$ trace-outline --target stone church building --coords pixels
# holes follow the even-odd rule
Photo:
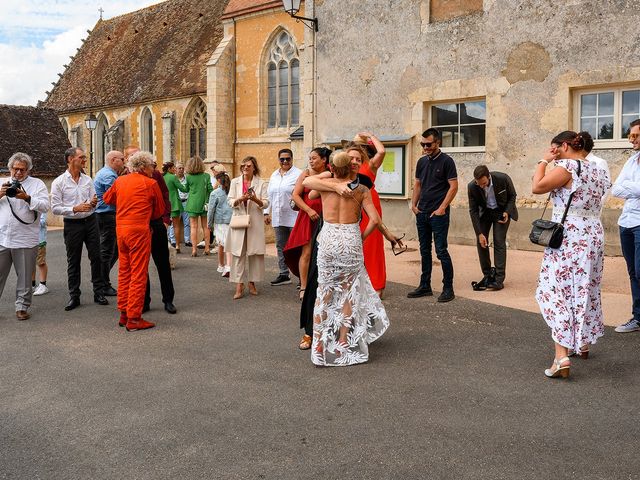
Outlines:
[[[134,143],[155,153],[159,161],[184,160],[194,154],[226,163],[232,170],[245,155],[256,155],[266,178],[277,166],[277,149],[292,146],[297,165],[304,165],[310,148],[323,144],[336,146],[363,129],[377,133],[389,150],[377,181],[386,223],[395,230],[415,235],[414,219],[408,207],[422,130],[434,125],[444,132],[444,149],[458,164],[460,190],[452,206],[451,242],[475,243],[468,217],[466,187],[477,164],[510,174],[519,194],[520,220],[510,228],[511,248],[533,248],[527,238],[531,221],[538,216],[545,198],[531,194],[530,182],[535,164],[554,135],[565,129],[590,131],[596,140],[596,154],[608,161],[614,179],[630,154],[626,135],[629,122],[640,116],[640,61],[635,53],[639,40],[637,1],[550,0],[369,0],[366,4],[333,0],[307,0],[298,15],[318,19],[318,32],[285,14],[281,1],[249,0],[170,0],[129,14],[98,22],[45,101],[45,105],[56,110],[73,144],[88,148],[89,136],[83,120],[91,112],[100,119],[94,135],[94,172],[101,167],[106,150]],[[615,223],[622,202],[610,198],[603,213],[608,253],[619,252]]]

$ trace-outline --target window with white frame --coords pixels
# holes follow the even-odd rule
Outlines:
[[[486,103],[484,99],[467,101],[432,104],[430,108],[430,126],[439,130],[442,136],[442,147],[478,149],[485,146],[486,119]]]
[[[576,128],[581,131],[588,131],[594,139],[602,144],[614,145],[618,142],[622,142],[625,147],[629,130],[629,124],[634,120],[640,118],[640,86],[631,87],[611,88],[576,92],[574,99],[574,105],[576,105]]]
[[[300,120],[300,65],[297,47],[289,33],[282,31],[275,38],[268,52],[267,69],[267,119],[266,124],[267,128],[286,128],[299,126]]]

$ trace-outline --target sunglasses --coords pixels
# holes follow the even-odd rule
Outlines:
[[[420,142],[420,144],[422,147],[423,148],[429,148],[436,142]]]
[[[392,244],[392,251],[395,256],[397,256],[407,251],[408,246],[406,244],[401,247],[397,246],[397,241],[393,243]],[[406,236],[403,232],[402,236],[397,238],[397,240],[401,240]]]
[[[293,160],[290,158],[284,157],[280,157],[282,158],[279,158],[280,163],[290,162]]]

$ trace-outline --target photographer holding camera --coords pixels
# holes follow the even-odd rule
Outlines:
[[[40,214],[49,211],[49,198],[47,188],[43,181],[30,176],[33,164],[31,159],[28,155],[18,152],[11,156],[8,162],[8,168],[12,177],[0,180],[0,295],[1,297],[12,263],[17,275],[16,298],[16,315],[18,320],[26,320],[31,317],[28,311],[32,298],[32,288],[31,279],[35,270],[40,226],[38,221]]]

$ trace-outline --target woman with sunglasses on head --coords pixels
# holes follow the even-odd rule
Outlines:
[[[233,210],[230,226],[230,230],[227,236],[225,250],[231,252],[232,258],[229,281],[236,284],[234,299],[238,299],[244,296],[244,284],[247,280],[250,295],[258,295],[255,283],[263,280],[265,270],[264,266],[265,244],[264,217],[263,210],[269,206],[269,202],[267,194],[267,183],[260,178],[260,171],[255,156],[246,156],[240,164],[241,176],[232,179],[228,194],[228,201]]]
[[[309,167],[302,172],[298,178],[292,194],[292,200],[300,211],[283,252],[286,263],[292,273],[300,278],[300,290],[299,297],[301,301],[307,288],[307,278],[312,245],[311,241],[312,235],[322,211],[322,203],[319,198],[309,199],[310,190],[303,187],[303,181],[308,177],[320,174],[327,171],[331,150],[324,147],[318,147],[313,149],[309,155]]]
[[[589,345],[594,344],[604,333],[600,288],[603,273],[604,233],[600,218],[603,195],[612,186],[607,172],[594,163],[585,159],[585,137],[573,131],[565,131],[554,137],[542,160],[538,161],[532,182],[532,194],[549,194],[553,204],[552,221],[561,222],[567,205],[570,201],[564,225],[564,234],[561,246],[557,249],[547,247],[544,252],[536,296],[543,317],[550,328],[555,348],[554,362],[544,373],[548,378],[568,377],[571,364],[569,357],[575,353],[586,359],[589,352]],[[554,168],[547,172],[548,164],[555,164]]]

